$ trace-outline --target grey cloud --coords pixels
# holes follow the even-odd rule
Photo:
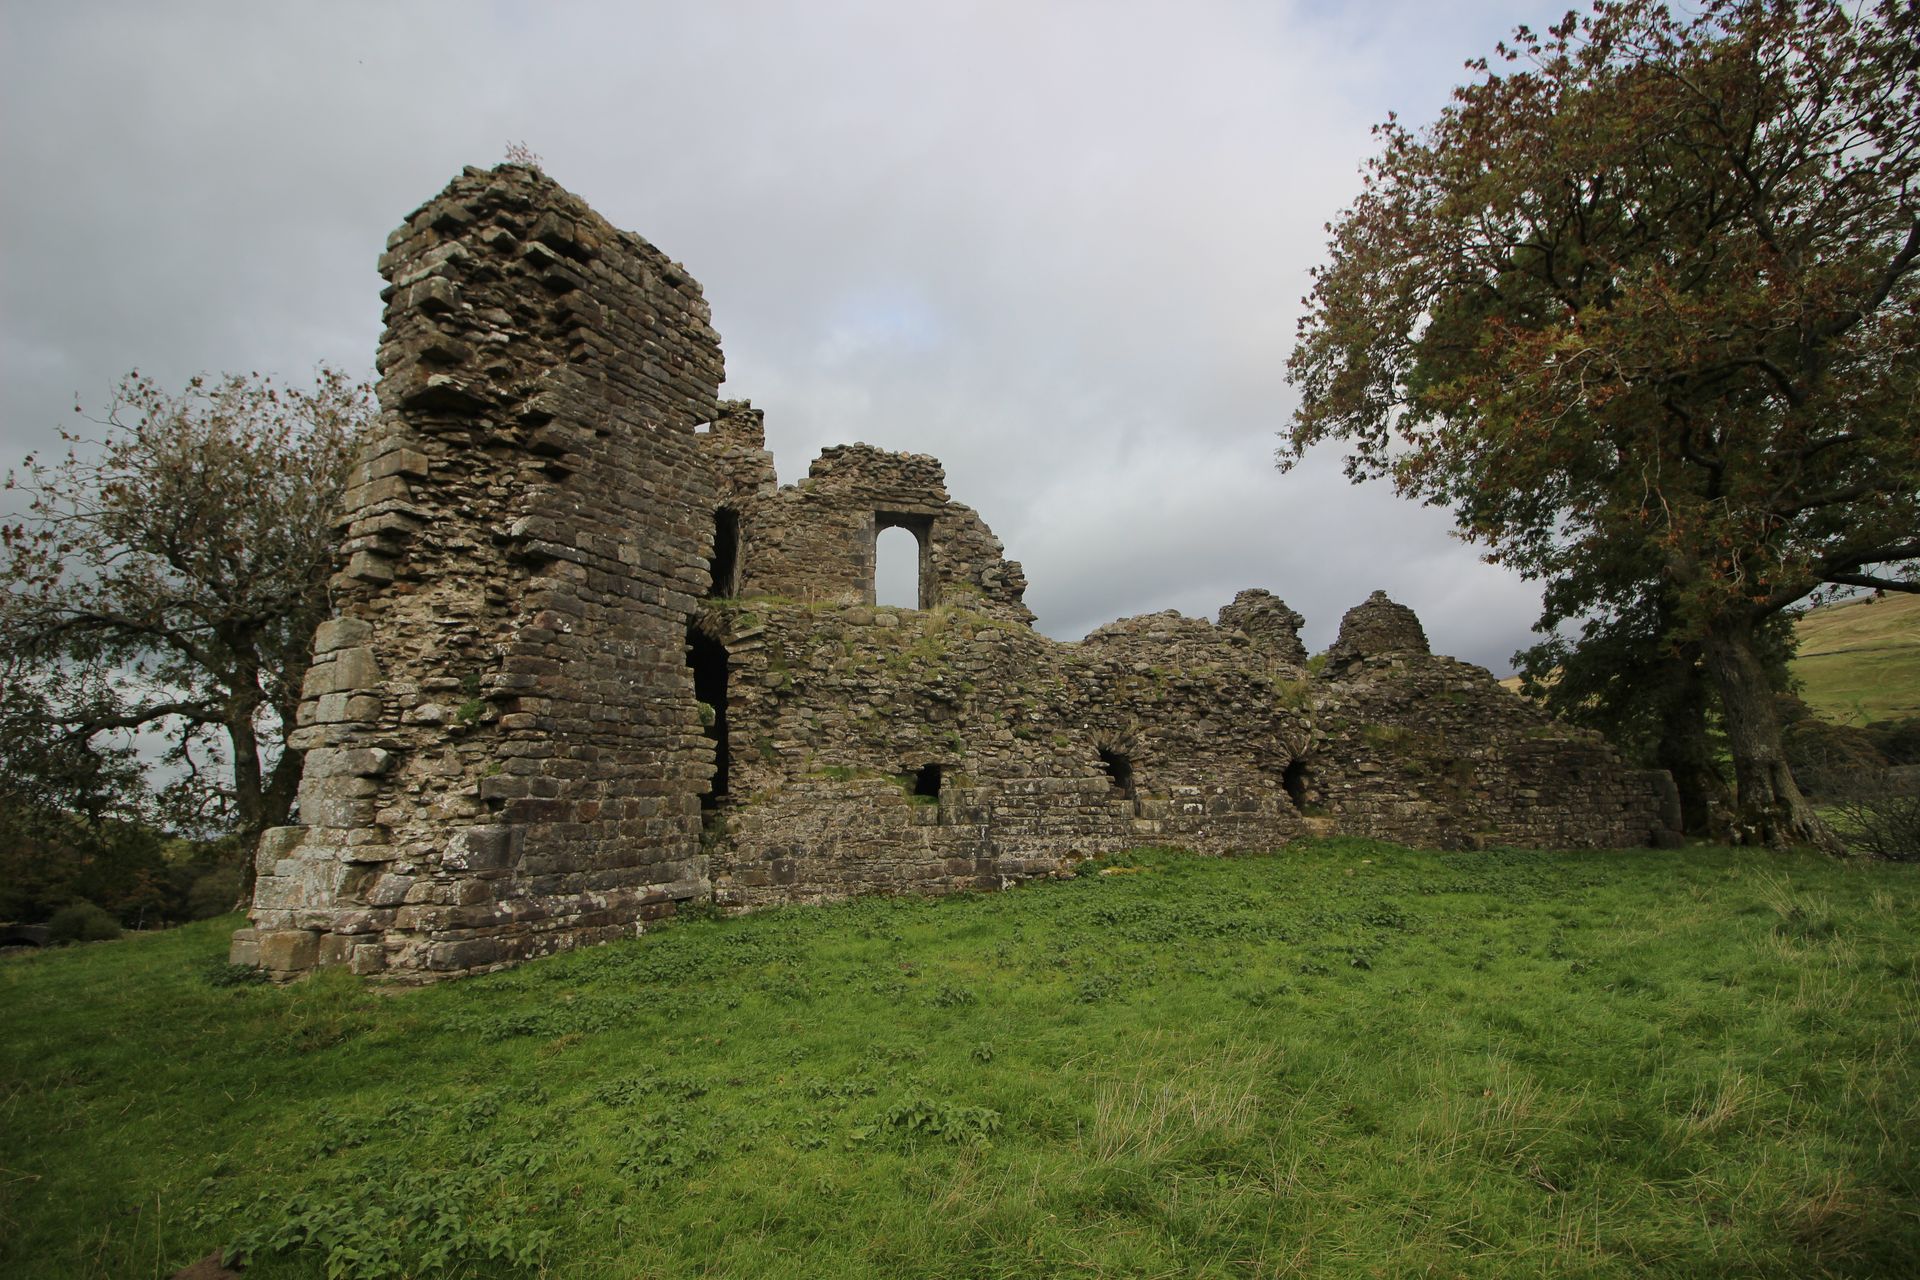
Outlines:
[[[379,329],[375,260],[388,230],[464,163],[493,163],[508,140],[527,141],[558,180],[687,264],[705,286],[729,355],[729,391],[764,408],[783,479],[796,480],[822,445],[853,440],[940,456],[955,497],[978,509],[1027,568],[1042,627],[1069,638],[1116,616],[1169,607],[1209,616],[1241,586],[1268,586],[1309,616],[1308,642],[1324,646],[1343,612],[1377,585],[1419,610],[1438,647],[1503,670],[1537,610],[1537,595],[1448,537],[1446,516],[1345,484],[1331,455],[1282,477],[1270,455],[1294,402],[1282,375],[1298,304],[1331,218],[1356,189],[1370,124],[1391,109],[1416,119],[1437,111],[1466,58],[1489,50],[1531,4],[1108,3],[1037,4],[434,4],[11,6],[0,39],[0,466],[50,439],[77,392],[94,406],[131,365],[173,382],[201,369],[261,368],[297,377],[321,359],[367,369]]]

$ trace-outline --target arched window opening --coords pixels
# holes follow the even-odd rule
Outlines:
[[[1129,757],[1124,754],[1101,748],[1098,753],[1100,763],[1109,780],[1111,790],[1115,799],[1135,800],[1135,794],[1132,763]]]
[[[921,559],[921,541],[915,530],[902,526],[881,527],[876,534],[875,557],[874,602],[881,605],[911,609],[922,608]]]

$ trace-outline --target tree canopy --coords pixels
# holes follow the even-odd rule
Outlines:
[[[26,513],[0,526],[0,659],[22,677],[10,685],[8,719],[32,721],[47,778],[36,793],[45,804],[75,813],[86,801],[66,793],[106,780],[124,794],[128,756],[110,734],[144,728],[165,734],[173,777],[166,816],[178,826],[237,831],[245,842],[288,816],[298,778],[299,757],[280,746],[293,721],[314,629],[328,614],[327,584],[336,538],[332,526],[357,438],[372,409],[367,387],[324,367],[311,388],[281,387],[256,374],[194,379],[177,395],[135,372],[124,378],[95,438],[67,431],[65,455],[50,464],[30,455],[6,485],[26,495]]]
[[[1920,324],[1920,6],[1889,0],[1858,8],[1783,0],[1713,0],[1681,16],[1650,0],[1606,0],[1539,33],[1521,27],[1423,132],[1388,119],[1359,198],[1333,225],[1329,261],[1317,269],[1288,373],[1303,397],[1279,457],[1284,468],[1321,440],[1345,441],[1351,477],[1390,476],[1402,492],[1452,507],[1463,533],[1487,546],[1489,559],[1548,582],[1562,616],[1579,600],[1605,621],[1633,610],[1618,584],[1644,581],[1668,652],[1696,645],[1719,693],[1733,753],[1743,838],[1832,844],[1782,762],[1760,634],[1770,616],[1828,586],[1920,590],[1920,430],[1916,430]]]

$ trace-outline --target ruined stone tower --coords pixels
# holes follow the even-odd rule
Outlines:
[[[1672,822],[1666,776],[1628,770],[1599,740],[1550,724],[1476,668],[1431,656],[1417,618],[1378,594],[1348,616],[1323,675],[1308,674],[1297,614],[1264,590],[1241,593],[1215,624],[1165,613],[1114,623],[1071,645],[1035,633],[1022,574],[975,512],[951,500],[935,459],[855,445],[826,450],[799,485],[778,488],[757,410],[718,397],[725,369],[699,286],[646,240],[614,228],[534,168],[468,169],[389,238],[378,423],[347,493],[337,617],[319,627],[293,745],[307,751],[295,825],[263,839],[251,928],[236,934],[232,958],[286,975],[327,963],[408,980],[479,970],[632,933],[690,900],[741,908],[870,892],[997,888],[1102,853],[1153,842],[1215,852],[1284,844],[1304,823],[1422,843],[1635,844]],[[906,528],[919,546],[919,609],[878,608],[873,601],[875,540],[885,528]]]

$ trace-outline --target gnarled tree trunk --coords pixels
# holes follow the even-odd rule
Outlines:
[[[1667,770],[1674,779],[1682,810],[1683,830],[1689,836],[1703,837],[1715,835],[1716,822],[1733,809],[1732,797],[1708,747],[1707,726],[1708,693],[1705,673],[1698,669],[1695,652],[1690,649],[1662,703],[1654,764]]]
[[[1807,843],[1833,855],[1843,854],[1845,848],[1800,792],[1785,758],[1771,687],[1755,645],[1752,616],[1727,617],[1706,636],[1706,663],[1718,686],[1735,772],[1736,804],[1735,839],[1740,843],[1782,848]]]

